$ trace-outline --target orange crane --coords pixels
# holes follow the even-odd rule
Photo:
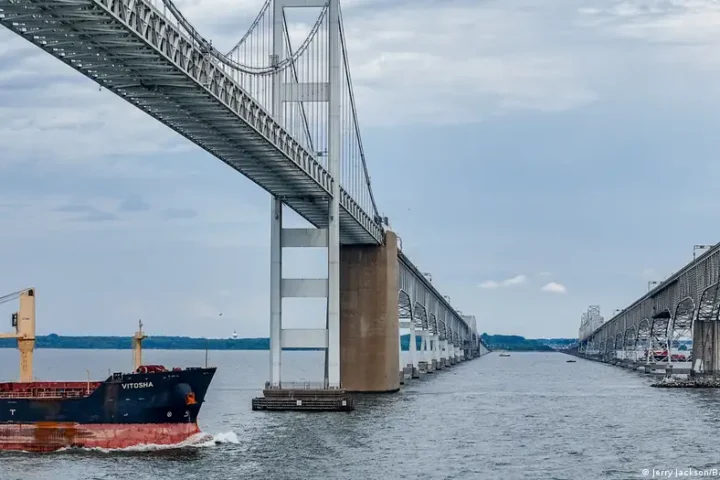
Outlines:
[[[0,304],[7,303],[14,300],[19,299],[19,310],[12,314],[12,326],[16,331],[13,333],[0,333],[0,338],[13,338],[17,339],[17,346],[20,353],[20,382],[33,382],[33,354],[35,343],[35,288],[28,288],[0,297]]]

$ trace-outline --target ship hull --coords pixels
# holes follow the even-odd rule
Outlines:
[[[83,424],[45,422],[36,424],[24,424],[0,425],[0,450],[10,450],[34,452],[50,452],[65,448],[87,448],[120,449],[145,445],[155,445],[166,446],[179,444],[201,432],[197,423],[171,424]]]
[[[141,445],[176,445],[200,432],[197,422],[200,409],[216,368],[195,368],[148,373],[114,374],[103,382],[99,382],[83,396],[70,398],[56,398],[62,394],[67,395],[67,384],[15,384],[12,388],[43,387],[46,392],[49,385],[54,396],[24,396],[6,388],[5,398],[0,398],[0,450],[51,451],[69,447],[118,449]]]

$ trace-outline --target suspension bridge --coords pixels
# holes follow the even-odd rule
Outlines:
[[[339,0],[267,0],[247,32],[232,49],[223,53],[198,32],[171,0],[0,0],[0,24],[187,138],[271,194],[270,387],[281,388],[282,349],[295,347],[318,348],[326,350],[324,388],[367,392],[396,390],[408,376],[431,371],[486,353],[473,316],[463,315],[403,253],[387,219],[380,216],[373,194],[361,136]],[[323,247],[328,251],[328,276],[322,279],[282,278],[283,248]],[[326,328],[286,329],[282,323],[282,298],[318,297],[327,299]],[[307,35],[299,39],[289,27],[288,12],[301,10],[315,18]],[[307,229],[283,228],[282,211],[285,204],[314,226]],[[402,365],[398,335],[403,331],[410,331],[410,365]],[[422,338],[419,352],[416,348],[416,337]]]

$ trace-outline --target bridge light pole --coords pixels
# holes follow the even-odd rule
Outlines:
[[[648,290],[649,292],[652,288],[652,286],[660,285],[663,282],[661,281],[648,281]]]

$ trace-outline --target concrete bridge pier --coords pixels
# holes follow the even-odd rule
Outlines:
[[[423,351],[424,359],[426,363],[427,367],[427,373],[434,373],[437,369],[437,365],[435,359],[435,355],[432,337],[432,335],[428,330],[424,330],[424,336],[425,342],[423,345],[424,350]]]
[[[692,375],[697,376],[716,376],[720,374],[720,329],[717,321],[708,321],[696,320],[693,329],[692,371]]]
[[[435,356],[438,370],[439,369],[443,369],[445,365],[444,366],[445,358],[445,354],[443,348],[443,341],[438,338],[436,341],[437,346],[436,357]]]
[[[350,392],[396,392],[400,387],[399,375],[400,365],[398,353],[400,349],[399,337],[398,292],[398,259],[397,238],[394,232],[387,231],[383,245],[342,245],[340,252],[340,361],[341,383],[344,389]]]
[[[404,363],[402,346],[400,343],[399,353],[400,375],[401,384],[404,384],[404,381],[413,378],[419,378],[418,360],[417,358],[416,335],[414,322],[410,321],[399,322],[400,329],[399,334],[399,338],[401,338],[403,334],[403,329],[410,329],[410,334],[409,347],[408,349],[409,363]]]
[[[383,245],[352,244],[339,246],[339,345],[332,341],[333,328],[318,331],[282,329],[280,319],[280,301],[282,297],[324,293],[318,286],[320,281],[281,279],[281,254],[273,255],[274,287],[271,345],[272,387],[280,387],[280,358],[282,348],[301,346],[326,346],[330,353],[335,352],[339,358],[339,383],[332,374],[332,361],[330,364],[329,385],[345,392],[379,393],[399,391],[401,384],[413,377],[417,378],[422,367],[428,373],[461,360],[461,352],[453,345],[427,330],[417,331],[411,315],[410,322],[400,322],[398,298],[400,266],[397,237],[392,231],[386,231]],[[323,243],[323,232],[281,230],[280,202],[276,201],[273,235],[274,251],[280,252],[282,247],[314,246]],[[410,364],[404,365],[400,344],[400,327],[411,329]],[[418,333],[422,339],[422,352],[417,352],[415,340]],[[421,366],[420,358],[426,363]]]
[[[417,339],[415,323],[410,321],[410,337],[409,350],[410,360],[411,374],[411,378],[419,378],[419,372],[418,363],[419,361],[417,349]]]
[[[422,352],[423,360],[426,366],[426,373],[434,373],[435,369],[434,367],[432,354],[431,347],[431,343],[430,334],[429,330],[423,330],[422,348]]]
[[[428,362],[427,347],[427,331],[423,329],[420,332],[421,342],[419,355],[418,355],[420,359],[418,363],[418,369],[421,374],[431,373],[430,369],[430,362]]]

